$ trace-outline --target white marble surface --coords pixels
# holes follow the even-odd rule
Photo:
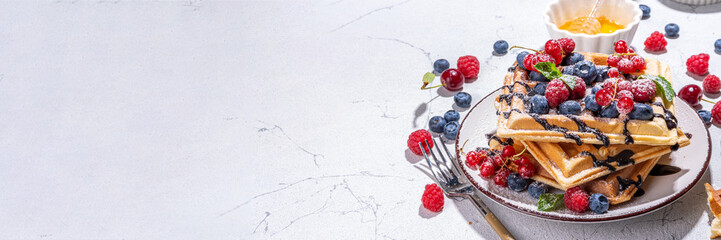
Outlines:
[[[406,152],[406,137],[412,130],[426,127],[429,116],[439,115],[451,108],[452,100],[445,92],[419,90],[421,77],[438,57],[454,60],[469,53],[481,59],[481,79],[465,87],[476,101],[498,87],[507,67],[515,60],[515,54],[492,56],[492,43],[503,38],[513,45],[540,46],[549,37],[541,21],[541,11],[548,1],[439,1],[417,0],[373,1],[327,0],[323,1],[160,2],[142,1],[80,1],[0,2],[0,56],[0,191],[0,239],[448,239],[497,238],[469,202],[448,200],[441,214],[430,214],[419,205],[423,187],[432,180],[415,168],[419,160]],[[647,216],[606,224],[568,224],[536,219],[517,213],[486,199],[489,206],[518,239],[547,238],[570,239],[706,239],[709,234],[709,213],[701,184],[677,202]],[[685,74],[684,59],[699,52],[711,52],[711,73],[721,74],[721,56],[713,53],[713,40],[721,37],[718,26],[711,22],[721,20],[720,6],[693,8],[673,3],[644,0],[652,9],[652,18],[642,21],[632,46],[640,47],[646,36],[673,20],[681,26],[681,38],[669,40],[668,52],[656,57],[672,65],[676,90],[688,83],[700,83]],[[702,180],[721,184],[714,176],[720,172],[718,126],[711,129],[714,150],[710,167]]]

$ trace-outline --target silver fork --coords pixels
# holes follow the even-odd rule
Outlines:
[[[426,152],[423,143],[418,143],[433,175],[445,194],[450,198],[456,198],[460,197],[470,200],[473,204],[481,213],[500,238],[504,240],[512,240],[514,238],[505,227],[475,193],[474,188],[467,178],[459,172],[454,154],[451,154],[441,139],[439,145],[433,137],[432,140],[437,150],[440,160],[433,151],[426,139],[425,143],[430,153]],[[440,144],[445,151],[445,157],[440,148]],[[433,157],[433,161],[429,158],[429,154]],[[451,161],[451,166],[448,165],[448,161]]]

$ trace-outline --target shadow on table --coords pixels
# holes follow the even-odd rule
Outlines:
[[[721,12],[721,3],[700,6],[685,4],[680,3],[669,0],[663,0],[658,2],[660,2],[668,7],[673,9],[679,11],[690,13],[710,13]],[[653,17],[653,13],[651,17]]]

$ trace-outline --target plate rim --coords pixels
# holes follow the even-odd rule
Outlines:
[[[707,137],[707,156],[703,165],[703,169],[698,173],[693,182],[677,193],[673,195],[668,199],[651,207],[625,214],[611,217],[599,218],[576,218],[546,214],[536,211],[532,211],[515,205],[504,200],[492,193],[480,187],[480,186],[469,173],[466,167],[463,167],[463,163],[460,156],[460,139],[456,138],[455,143],[456,164],[460,167],[463,173],[473,186],[487,197],[499,204],[515,211],[539,218],[565,222],[578,223],[590,223],[607,222],[626,219],[646,214],[664,207],[677,200],[697,185],[702,176],[704,175],[708,168],[711,156],[711,140],[710,133],[707,126],[705,130]],[[503,88],[499,87],[485,96],[472,107],[468,110],[459,126],[458,132],[460,133],[469,114],[485,100]],[[692,108],[686,103],[682,101],[677,102],[683,102],[687,107]],[[699,119],[703,124],[703,120],[697,115]]]

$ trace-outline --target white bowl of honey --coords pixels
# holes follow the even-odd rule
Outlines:
[[[599,4],[594,17],[600,24],[600,28],[591,29],[593,30],[578,28],[574,21],[578,22],[584,18],[588,18],[589,14],[596,3],[596,0],[556,0],[548,5],[544,19],[551,38],[572,38],[575,42],[577,51],[605,53],[614,53],[614,43],[619,40],[623,40],[630,43],[633,39],[642,15],[639,4],[634,1],[628,0],[602,0]]]

